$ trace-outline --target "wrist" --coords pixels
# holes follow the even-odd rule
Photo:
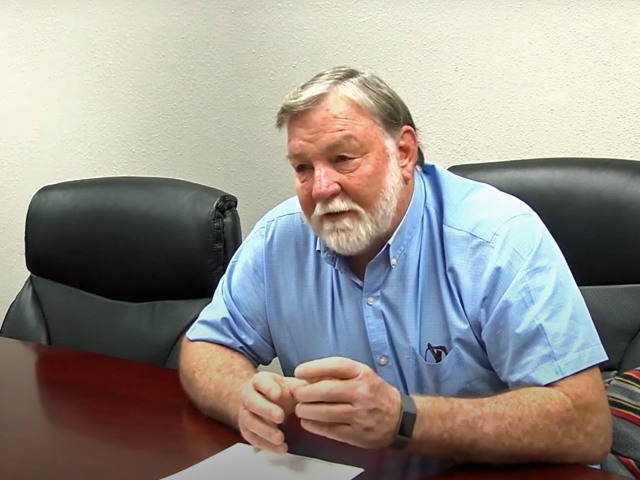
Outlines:
[[[391,438],[390,443],[392,443],[399,431],[401,424],[403,410],[402,405],[402,394],[398,390],[394,388],[395,394],[396,409],[394,419],[395,417],[395,422],[394,427],[391,433]]]
[[[240,427],[240,416],[242,411],[246,409],[244,406],[244,399],[248,394],[248,390],[252,388],[251,384],[252,380],[252,376],[247,378],[238,379],[233,392],[229,392],[230,394],[226,404],[231,408],[228,409],[229,425],[237,429]]]

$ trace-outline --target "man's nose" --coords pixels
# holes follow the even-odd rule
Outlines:
[[[342,190],[337,180],[334,172],[324,167],[319,167],[314,169],[312,196],[315,202],[327,201],[336,196]]]

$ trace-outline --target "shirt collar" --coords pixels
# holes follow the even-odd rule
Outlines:
[[[316,251],[320,252],[321,256],[325,262],[332,266],[332,267],[337,268],[337,262],[338,254],[332,250],[327,247],[324,243],[323,244],[319,238],[320,237],[316,237]]]
[[[426,196],[425,180],[422,167],[418,167],[414,171],[413,179],[414,183],[411,201],[403,218],[400,224],[387,243],[389,246],[389,251],[390,261],[397,262],[407,245],[414,235],[423,215]]]
[[[423,169],[419,167],[414,170],[414,182],[412,195],[410,203],[401,222],[383,249],[389,249],[389,260],[393,261],[393,267],[415,233],[417,227],[423,215],[426,195],[425,183]],[[320,252],[321,256],[325,262],[344,273],[342,266],[342,262],[338,262],[339,255],[330,249],[316,236],[316,251]]]

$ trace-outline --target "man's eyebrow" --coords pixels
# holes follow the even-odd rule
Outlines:
[[[340,137],[332,141],[326,145],[323,149],[325,151],[331,151],[346,147],[360,145],[355,135],[349,134]],[[298,159],[302,159],[307,158],[305,154],[301,152],[294,152],[287,154],[286,158],[290,161]]]

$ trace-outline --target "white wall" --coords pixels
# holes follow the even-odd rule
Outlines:
[[[216,186],[238,195],[245,233],[270,206],[292,194],[291,176],[284,160],[285,140],[272,126],[275,111],[287,91],[320,69],[342,63],[373,68],[398,90],[415,113],[428,159],[445,164],[540,156],[607,156],[640,159],[640,2],[636,0],[430,0],[305,1],[203,0],[125,0],[0,1],[0,319],[26,277],[23,252],[24,217],[30,198],[40,186],[68,179],[109,175],[146,175],[179,177]]]

